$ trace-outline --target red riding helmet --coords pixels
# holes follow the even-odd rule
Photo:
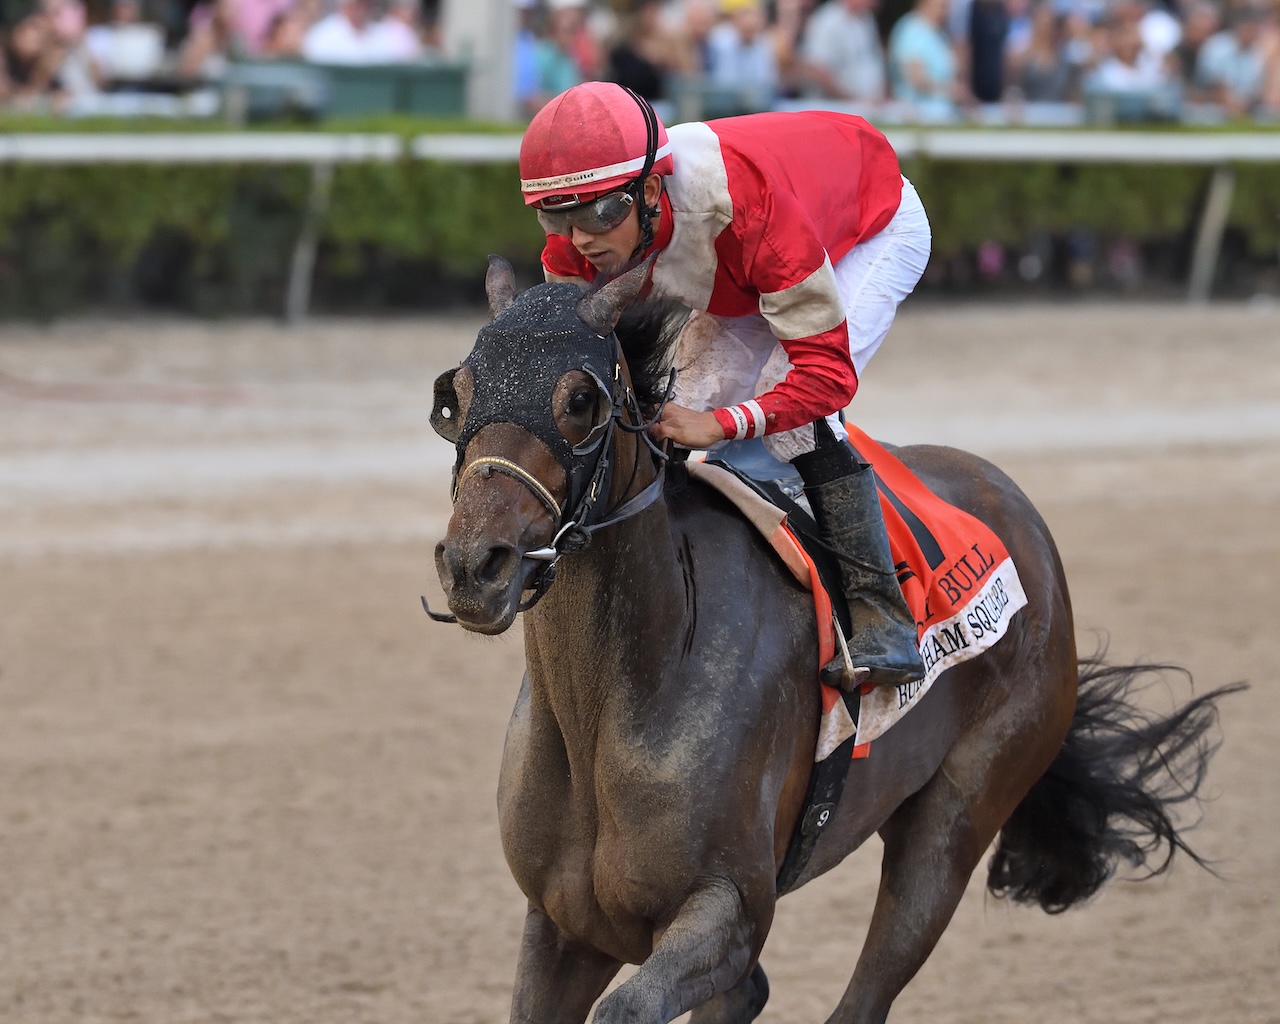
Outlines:
[[[523,138],[520,153],[521,187],[526,205],[535,205],[554,197],[554,206],[573,205],[637,180],[651,159],[651,171],[660,175],[672,174],[673,164],[666,128],[644,101],[615,83],[590,82],[575,86],[555,97],[535,115]]]

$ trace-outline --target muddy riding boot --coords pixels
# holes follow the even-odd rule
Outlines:
[[[836,439],[825,419],[814,422],[817,450],[792,459],[802,478],[823,541],[838,554],[841,580],[850,615],[851,633],[848,646],[853,668],[851,672],[841,653],[822,670],[822,681],[850,692],[865,681],[879,685],[905,685],[923,678],[924,668],[919,651],[917,626],[898,584],[872,468],[858,460],[848,444]]]

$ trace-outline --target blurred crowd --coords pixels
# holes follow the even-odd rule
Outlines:
[[[18,0],[18,11],[11,0],[0,5],[0,103],[16,109],[55,110],[104,94],[177,92],[217,83],[230,59],[292,59],[334,64],[385,64],[413,61],[440,49],[436,5],[425,6],[421,0],[95,0]]]
[[[1280,0],[896,0],[823,0],[640,0],[621,8],[579,0],[516,0],[521,21],[514,53],[515,92],[521,111],[528,117],[557,92],[584,79],[610,79],[631,87],[675,119],[814,105],[838,107],[872,115],[882,121],[943,122],[983,113],[990,120],[1055,122],[1174,119],[1211,121],[1243,116],[1280,118]]]
[[[613,79],[648,97],[669,120],[824,104],[870,114],[885,122],[947,121],[978,115],[1016,121],[1280,118],[1280,0],[653,0],[509,0],[514,4],[513,89],[519,113],[528,118],[553,95],[585,79]],[[474,0],[0,0],[0,105],[52,110],[102,94],[181,91],[218,83],[228,62],[239,58],[296,59],[323,63],[382,64],[417,60],[440,50],[439,4]]]

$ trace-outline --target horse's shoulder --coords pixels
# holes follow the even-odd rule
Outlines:
[[[691,476],[681,463],[668,468],[667,501],[672,528],[679,538],[678,548],[682,548],[693,562],[712,565],[718,574],[742,574],[760,579],[778,576],[791,580],[790,574],[758,528],[752,525],[732,501],[714,488]]]

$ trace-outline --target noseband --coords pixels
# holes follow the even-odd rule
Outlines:
[[[545,595],[556,577],[558,563],[563,554],[585,551],[596,531],[629,519],[655,503],[663,492],[667,455],[652,440],[647,431],[659,418],[673,393],[677,370],[671,370],[664,396],[653,416],[646,421],[635,394],[622,373],[621,347],[615,333],[612,337],[614,357],[612,387],[606,387],[598,374],[585,368],[609,403],[609,414],[580,444],[570,447],[568,457],[560,457],[569,485],[568,500],[563,508],[547,486],[529,471],[509,459],[498,456],[480,456],[455,473],[452,497],[455,504],[462,485],[474,475],[489,476],[496,471],[520,482],[539,500],[556,526],[549,545],[528,551],[522,557],[542,564],[526,589],[533,592],[518,608],[521,613],[530,609]],[[649,450],[657,470],[654,480],[638,493],[610,509],[604,508],[612,483],[614,429],[640,435]],[[424,596],[421,604],[434,621],[456,623],[455,615],[431,611]],[[466,444],[480,428],[475,425],[458,444],[458,466],[464,461]]]

